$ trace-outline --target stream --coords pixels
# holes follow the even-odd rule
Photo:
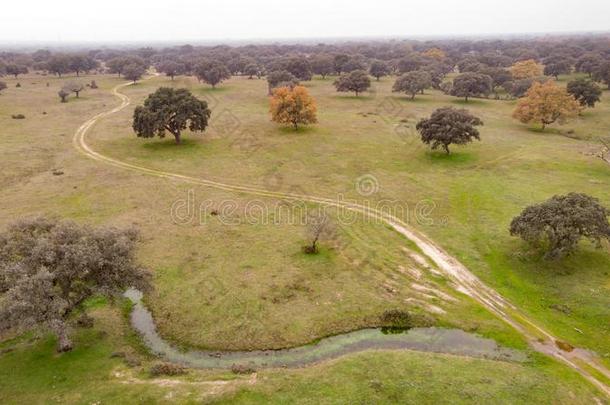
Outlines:
[[[141,336],[149,350],[167,361],[195,368],[227,369],[235,365],[244,365],[256,368],[299,367],[330,359],[338,358],[346,354],[378,349],[393,350],[404,349],[417,351],[442,353],[497,360],[521,362],[526,360],[526,354],[520,351],[498,346],[494,340],[480,337],[457,329],[440,328],[436,327],[416,328],[391,333],[379,328],[368,328],[324,338],[314,343],[287,349],[250,351],[228,351],[182,350],[165,341],[158,333],[151,312],[143,305],[141,292],[130,288],[124,295],[134,303],[130,318],[132,326]]]

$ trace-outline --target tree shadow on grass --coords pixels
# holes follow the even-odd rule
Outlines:
[[[312,133],[316,132],[316,128],[313,126],[300,126],[295,131],[294,127],[290,126],[282,126],[280,127],[279,128],[279,132],[283,134],[290,135],[300,135],[305,134]]]
[[[574,251],[566,256],[554,259],[550,259],[545,256],[547,249],[543,243],[541,246],[533,246],[520,240],[510,244],[510,249],[505,251],[505,258],[506,262],[516,269],[523,269],[534,282],[538,277],[569,276],[574,276],[601,277],[610,275],[610,269],[604,273],[597,274],[599,268],[604,268],[603,263],[608,262],[608,255],[610,247],[606,246],[598,248],[590,242],[584,239],[579,242]]]
[[[556,136],[560,136],[569,137],[575,139],[579,139],[575,132],[569,133],[569,129],[564,130],[559,128],[548,127],[543,130],[541,126],[535,126],[533,127],[526,127],[526,131],[536,135],[549,136],[553,135]]]
[[[201,93],[220,93],[228,91],[232,89],[233,87],[229,85],[223,85],[221,84],[216,87],[215,88],[210,86],[203,83],[201,83],[201,87],[197,88],[196,92],[197,91]]]
[[[375,95],[358,95],[358,96],[346,94],[338,94],[330,96],[330,98],[341,100],[354,100],[367,101],[376,99]]]
[[[471,98],[467,101],[466,102],[464,98],[461,98],[457,99],[451,100],[451,103],[454,104],[460,105],[464,107],[473,106],[477,106],[486,105],[487,103],[490,99],[483,99],[479,98],[475,99]]]
[[[166,137],[162,139],[158,139],[147,141],[141,145],[145,150],[156,151],[192,151],[201,147],[201,143],[197,139],[182,138],[181,144],[176,144],[174,137]]]
[[[477,160],[477,156],[475,153],[468,151],[456,151],[453,145],[453,149],[450,154],[446,154],[444,151],[434,150],[427,150],[424,154],[424,159],[434,164],[441,164],[448,167],[457,165],[461,165],[471,163]]]
[[[437,101],[432,98],[428,97],[431,94],[418,94],[412,99],[410,95],[401,94],[400,96],[393,96],[392,98],[400,102],[404,102],[410,104],[418,104],[433,103]]]

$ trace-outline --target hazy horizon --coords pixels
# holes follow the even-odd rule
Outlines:
[[[6,47],[39,44],[54,46],[66,46],[84,44],[204,43],[298,41],[401,38],[494,37],[524,35],[604,33],[610,30],[607,16],[610,12],[610,2],[599,0],[584,0],[577,3],[561,4],[548,0],[533,2],[518,0],[512,2],[475,0],[468,2],[453,0],[440,1],[434,0],[421,4],[383,0],[366,4],[341,0],[332,2],[312,0],[305,7],[276,0],[263,0],[259,2],[203,3],[193,0],[178,0],[169,7],[142,1],[122,2],[118,0],[105,0],[103,8],[91,7],[81,3],[76,6],[65,0],[59,0],[53,3],[37,2],[24,13],[20,5],[7,4],[3,8],[4,15],[20,17],[8,19],[0,27],[0,43]]]

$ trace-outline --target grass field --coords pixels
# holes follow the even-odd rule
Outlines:
[[[583,243],[578,253],[560,262],[546,262],[507,233],[509,220],[527,205],[569,191],[587,192],[610,207],[610,166],[588,154],[596,149],[596,137],[609,135],[610,103],[607,90],[600,105],[584,113],[576,122],[541,133],[509,118],[515,102],[502,100],[473,100],[467,103],[431,90],[412,101],[390,92],[392,78],[373,83],[374,91],[359,97],[335,93],[331,79],[305,83],[318,103],[320,124],[294,132],[269,122],[265,80],[231,79],[214,90],[189,78],[155,78],[121,90],[133,100],[131,106],[96,125],[86,140],[96,150],[120,160],[153,168],[230,183],[255,185],[275,191],[294,192],[373,203],[389,199],[401,204],[403,218],[433,238],[474,272],[539,323],[570,343],[594,350],[610,365],[610,259],[608,246],[599,251]],[[19,79],[20,89],[12,78],[0,98],[0,144],[3,152],[0,225],[26,214],[51,213],[85,222],[123,225],[135,223],[143,232],[140,260],[155,272],[155,292],[146,298],[163,335],[179,344],[217,349],[278,348],[299,345],[327,335],[378,324],[380,314],[388,308],[405,308],[437,324],[458,327],[497,339],[501,344],[524,349],[525,343],[515,332],[469,299],[454,291],[448,281],[425,268],[414,257],[415,247],[384,225],[368,223],[360,217],[352,226],[341,226],[335,239],[324,243],[321,254],[311,258],[299,252],[305,241],[303,226],[282,222],[275,226],[272,210],[250,222],[244,210],[252,200],[250,196],[197,187],[109,167],[81,156],[72,145],[72,133],[86,119],[117,104],[109,90],[123,81],[115,77],[95,76],[100,88],[62,105],[56,95],[61,81],[49,77],[33,76]],[[194,401],[205,391],[205,398],[258,402],[303,400],[304,392],[334,398],[366,399],[372,402],[457,402],[500,398],[507,402],[589,403],[595,391],[566,368],[530,352],[531,362],[519,365],[417,353],[365,353],[302,370],[259,372],[256,384],[228,375],[194,372],[186,380],[232,380],[220,389],[193,383],[162,387],[108,355],[122,347],[135,346],[125,327],[110,327],[121,319],[116,305],[93,308],[100,320],[94,330],[78,331],[82,349],[57,357],[48,339],[8,342],[17,349],[0,356],[0,367],[15,374],[0,385],[0,398],[6,402],[39,401],[55,389],[65,402],[84,403],[121,397],[134,402]],[[183,145],[175,146],[172,139],[138,139],[129,128],[133,108],[160,85],[189,88],[213,107],[212,124],[203,136],[187,134]],[[455,148],[450,156],[426,150],[413,130],[416,121],[442,105],[464,106],[483,119],[482,142]],[[233,203],[238,208],[229,215],[196,215],[177,225],[172,217],[172,203],[186,200],[192,191],[195,203],[217,208]],[[354,185],[364,177],[375,180],[379,191],[363,197]],[[145,382],[128,384],[113,376],[117,369]],[[421,207],[433,207],[425,222],[417,215]],[[278,200],[259,199],[265,207],[276,207]],[[70,362],[70,370],[57,374],[62,362]],[[26,120],[10,119],[16,113],[26,114]],[[84,387],[74,380],[88,374]],[[152,360],[139,353],[145,365]],[[35,366],[41,374],[27,374]],[[453,375],[457,367],[465,374]],[[65,174],[53,175],[54,168]]]

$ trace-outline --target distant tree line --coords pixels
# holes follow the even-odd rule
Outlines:
[[[492,92],[496,94],[505,84],[512,90],[515,81],[544,76],[554,77],[574,71],[584,73],[592,80],[610,85],[610,44],[606,36],[583,36],[542,37],[533,39],[445,40],[424,41],[406,40],[382,41],[359,41],[322,44],[269,44],[234,46],[199,46],[185,45],[157,49],[149,47],[129,49],[97,49],[75,52],[53,52],[43,49],[32,52],[0,52],[0,75],[11,75],[17,77],[30,71],[37,71],[60,76],[70,74],[78,75],[93,71],[104,71],[123,76],[125,72],[154,66],[156,70],[172,78],[181,75],[195,76],[204,81],[201,65],[205,61],[214,72],[208,83],[214,86],[228,76],[261,77],[275,71],[288,72],[300,81],[310,80],[314,74],[325,78],[330,75],[338,76],[355,71],[365,71],[377,80],[388,75],[402,75],[416,70],[429,73],[432,87],[439,88],[448,72],[484,74],[492,78]]]

